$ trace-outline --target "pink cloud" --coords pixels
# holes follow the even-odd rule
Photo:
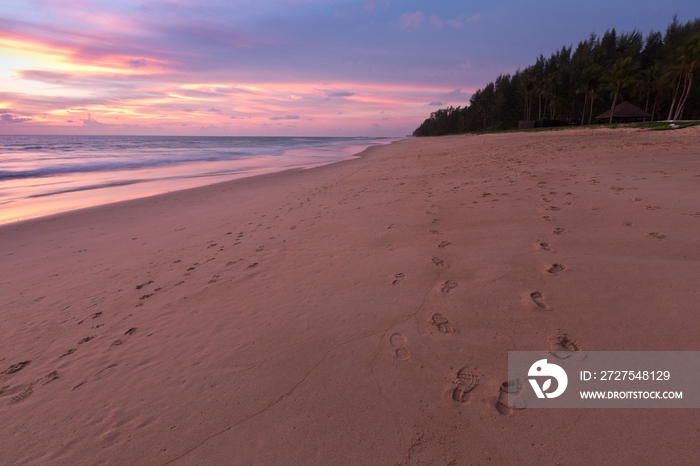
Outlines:
[[[447,23],[449,25],[453,28],[455,29],[459,29],[463,26],[463,22],[462,21],[458,19],[453,19],[455,20],[448,20]]]
[[[420,26],[424,19],[424,15],[421,11],[417,11],[414,13],[407,13],[403,14],[400,18],[400,25],[401,29],[412,29],[416,28]]]
[[[374,10],[376,8],[378,1],[376,0],[371,0],[364,6],[363,11],[365,12]]]
[[[50,83],[60,83],[65,80],[71,77],[71,75],[67,73],[47,71],[41,70],[20,70],[19,75],[24,79],[35,81]]]

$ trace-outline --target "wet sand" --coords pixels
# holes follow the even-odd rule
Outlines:
[[[700,453],[696,413],[693,409],[508,409],[498,403],[500,385],[507,380],[507,351],[552,349],[564,339],[586,350],[698,350],[698,282],[700,267],[700,128],[675,131],[585,130],[411,139],[367,150],[361,158],[313,169],[272,174],[0,226],[0,464],[605,464],[692,464]]]

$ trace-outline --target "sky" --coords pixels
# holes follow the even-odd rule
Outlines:
[[[614,27],[619,31],[663,31],[676,13],[682,23],[700,16],[700,2],[669,0],[506,1],[330,0],[0,0],[0,134],[101,134],[273,136],[406,136],[437,108],[466,106],[472,93],[502,74],[510,74],[533,63],[539,54],[546,55]]]

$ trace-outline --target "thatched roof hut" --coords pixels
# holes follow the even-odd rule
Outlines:
[[[638,119],[651,118],[652,115],[627,101],[625,101],[615,107],[614,112],[613,119]],[[597,119],[610,119],[611,110],[607,110],[607,111],[595,117]]]

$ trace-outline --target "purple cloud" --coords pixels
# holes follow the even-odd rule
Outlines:
[[[270,120],[297,120],[300,118],[299,115],[287,115],[285,116],[276,116],[270,117]]]
[[[24,79],[35,81],[53,83],[59,83],[63,80],[71,77],[71,75],[64,73],[47,71],[39,70],[20,70],[20,76]]]
[[[132,68],[141,68],[145,67],[149,63],[144,59],[129,59],[128,61],[127,59],[127,64]]]
[[[327,91],[325,92],[328,98],[329,97],[347,97],[355,95],[355,93],[354,92],[346,91]]]
[[[0,123],[21,123],[27,121],[31,121],[32,119],[33,118],[27,117],[15,117],[12,115],[8,113],[2,113],[0,116]]]

